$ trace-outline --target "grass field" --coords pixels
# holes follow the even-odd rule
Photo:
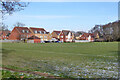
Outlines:
[[[3,51],[2,57],[3,67],[7,67],[9,68],[22,70],[27,71],[38,71],[55,75],[56,76],[64,77],[68,77],[79,78],[77,77],[84,78],[117,78],[118,76],[118,65],[117,61],[118,57],[118,42],[98,42],[100,43],[95,42],[93,43],[44,43],[40,44],[16,43],[2,43],[2,53]]]

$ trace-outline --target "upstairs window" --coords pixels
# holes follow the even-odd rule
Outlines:
[[[47,36],[44,36],[45,39],[47,39]]]
[[[63,36],[60,37],[63,38]]]
[[[23,33],[25,33],[25,30],[22,30]]]
[[[43,36],[40,36],[41,39],[43,39]]]
[[[46,34],[45,30],[44,33],[45,34]]]
[[[41,31],[38,32],[41,34]]]
[[[35,34],[37,34],[37,31],[34,31]]]
[[[26,33],[29,33],[28,29],[27,31],[26,29]]]

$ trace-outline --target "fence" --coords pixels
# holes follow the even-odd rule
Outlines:
[[[0,40],[0,42],[12,42],[10,43],[15,42],[22,42],[19,40]]]
[[[91,42],[88,40],[75,40],[75,42]]]
[[[34,43],[34,40],[28,40],[27,43]]]

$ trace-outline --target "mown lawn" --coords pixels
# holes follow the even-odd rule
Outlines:
[[[6,67],[16,69],[34,71],[38,71],[52,74],[56,76],[67,77],[93,78],[108,78],[112,77],[113,78],[117,78],[118,76],[118,71],[117,67],[118,65],[117,61],[118,57],[118,42],[96,42],[92,43],[43,43],[39,44],[21,43],[2,43],[2,61],[3,67]]]

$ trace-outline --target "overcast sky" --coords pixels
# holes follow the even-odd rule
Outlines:
[[[116,21],[118,18],[118,2],[31,2],[28,7],[26,7],[23,11],[17,12],[10,16],[6,16],[6,20],[4,21],[9,27],[13,27],[13,23],[14,24],[17,22],[21,22],[25,24],[26,24],[27,27],[37,27],[44,28],[48,31],[52,32],[54,30],[63,30],[65,29],[75,31],[87,31],[89,30],[97,24],[97,25],[102,24],[102,25],[110,22]]]

